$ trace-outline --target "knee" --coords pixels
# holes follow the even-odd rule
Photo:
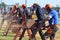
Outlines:
[[[33,34],[32,33],[31,38],[35,38],[35,35]]]

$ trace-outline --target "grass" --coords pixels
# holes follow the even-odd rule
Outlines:
[[[5,21],[2,28],[1,27],[0,34],[0,40],[13,40],[13,39],[15,35],[15,34],[10,31],[9,32],[7,36],[3,36],[3,33],[7,23],[5,22],[7,21]],[[60,29],[59,29],[56,34],[56,36],[55,40],[60,40]],[[28,36],[25,35],[23,38],[23,40],[28,40]],[[40,39],[38,32],[36,36],[37,40],[41,40]],[[18,40],[18,38],[16,39]],[[26,34],[26,33],[25,32],[25,34]]]

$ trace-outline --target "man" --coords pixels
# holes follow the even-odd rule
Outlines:
[[[43,33],[41,28],[45,26],[45,23],[40,21],[44,20],[43,19],[42,16],[43,18],[41,11],[41,7],[36,3],[34,3],[32,7],[33,7],[33,10],[31,10],[36,12],[37,20],[35,20],[35,23],[31,29],[32,33],[31,38],[33,39],[31,40],[36,40],[35,37],[35,36],[37,32],[38,30],[41,37],[42,40],[44,40],[44,36],[43,35],[42,37]],[[43,24],[43,25],[42,26],[42,24]]]
[[[28,29],[26,24],[28,20],[29,16],[27,15],[29,14],[27,8],[26,10],[26,5],[24,4],[22,4],[21,8],[22,6],[23,10],[22,17],[23,15],[22,20],[23,18],[22,22],[25,22],[24,26],[25,25],[22,29],[23,29],[21,36],[20,36],[19,40],[22,40],[22,36],[23,37],[26,30]]]
[[[17,3],[15,6],[14,4],[14,10],[13,15],[16,15],[18,17],[18,21],[16,21],[20,24],[21,24],[22,18],[22,10],[18,7]]]
[[[56,31],[58,30],[57,23],[58,25],[58,13],[54,10],[52,8],[51,4],[46,4],[45,8],[48,13],[47,17],[46,15],[46,20],[48,20],[49,24],[48,29],[44,35],[42,36],[45,36],[45,40],[46,40],[47,37],[50,37],[50,40],[54,40]]]
[[[16,18],[20,25],[21,21],[21,11],[17,5],[14,5],[12,9],[11,10],[10,16],[11,16],[9,19],[7,27],[6,26],[4,33],[3,31],[3,35],[7,35],[9,30],[11,27],[10,26],[12,23],[13,19],[15,19]],[[17,18],[17,13],[19,16],[18,20]]]
[[[7,14],[6,9],[4,9],[3,14],[4,15],[6,15]]]

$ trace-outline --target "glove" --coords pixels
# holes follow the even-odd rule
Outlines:
[[[47,33],[51,34],[52,33],[52,29],[50,27],[47,31]]]

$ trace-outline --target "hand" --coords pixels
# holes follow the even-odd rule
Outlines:
[[[50,28],[48,28],[47,33],[51,34],[52,33],[52,29]]]

